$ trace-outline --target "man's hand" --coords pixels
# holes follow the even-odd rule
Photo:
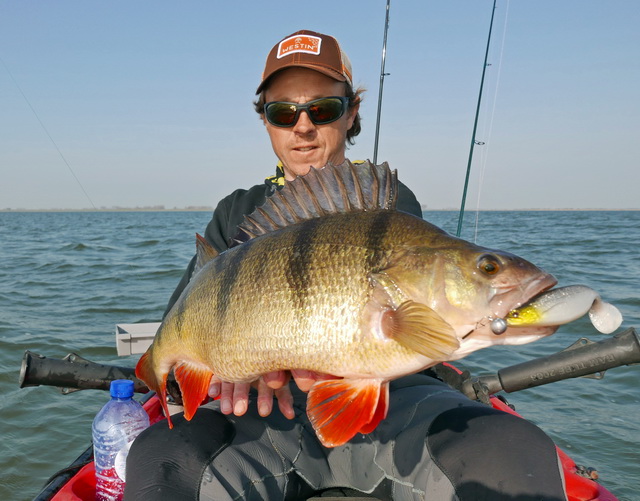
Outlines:
[[[296,369],[292,369],[291,373],[299,389],[304,392],[308,392],[311,388],[315,382],[324,380],[337,379],[342,379],[335,376],[329,374],[314,372],[306,370]]]
[[[293,408],[293,398],[288,384],[292,374],[297,385],[302,391],[307,392],[317,380],[335,379],[335,376],[303,370],[293,370],[291,371],[276,371],[265,374],[252,383],[230,383],[222,381],[214,375],[211,379],[208,393],[211,398],[220,397],[220,408],[222,413],[226,415],[233,414],[240,416],[246,413],[248,406],[248,394],[251,386],[255,387],[258,391],[257,405],[259,414],[264,417],[269,415],[272,411],[274,394],[278,401],[278,407],[284,416],[291,420],[295,415]]]
[[[230,383],[222,381],[214,375],[211,379],[208,393],[211,398],[220,397],[220,408],[222,413],[227,415],[232,413],[239,417],[245,414],[248,408],[248,395],[251,385],[258,390],[258,399],[257,404],[259,414],[264,417],[272,412],[274,394],[278,401],[278,406],[283,415],[289,419],[294,418],[293,399],[288,384],[290,377],[288,372],[282,371],[276,371],[264,375],[252,383]]]

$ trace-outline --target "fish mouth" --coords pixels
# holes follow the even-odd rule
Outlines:
[[[461,348],[457,350],[451,358],[452,361],[461,358],[479,349],[498,344],[517,345],[531,342],[554,333],[558,326],[522,326],[509,326],[498,334],[492,328],[493,320],[502,319],[512,310],[521,306],[543,292],[548,290],[557,284],[557,280],[552,275],[543,272],[535,275],[525,282],[505,284],[495,288],[494,293],[489,302],[489,313],[480,319],[473,325],[469,325],[467,332],[459,332],[461,343]]]
[[[503,318],[512,310],[521,306],[540,294],[554,287],[557,283],[557,279],[552,275],[545,273],[545,274],[535,277],[525,283],[516,287],[512,286],[502,287],[497,290],[490,302],[493,318]]]

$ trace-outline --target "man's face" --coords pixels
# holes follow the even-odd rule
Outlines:
[[[263,121],[269,134],[273,150],[284,166],[285,178],[289,181],[307,173],[312,165],[318,169],[329,163],[340,164],[345,161],[346,135],[352,125],[358,110],[356,106],[334,122],[322,125],[315,125],[304,110],[300,113],[297,123],[292,127],[285,128],[272,125],[263,117]],[[302,104],[318,98],[334,96],[345,96],[345,84],[313,70],[295,67],[281,71],[273,76],[265,92],[265,102],[282,101]]]

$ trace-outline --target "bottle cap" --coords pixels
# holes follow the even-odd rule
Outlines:
[[[113,380],[110,385],[110,393],[111,397],[120,398],[129,398],[133,396],[134,392],[134,382],[130,380],[126,379],[121,379],[117,380]]]

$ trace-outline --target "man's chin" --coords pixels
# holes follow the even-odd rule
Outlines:
[[[294,163],[290,163],[285,169],[285,173],[288,180],[292,180],[299,176],[303,176],[307,174],[312,166],[316,168],[320,168],[324,166],[327,162],[321,159],[310,157],[306,160],[297,161]]]

